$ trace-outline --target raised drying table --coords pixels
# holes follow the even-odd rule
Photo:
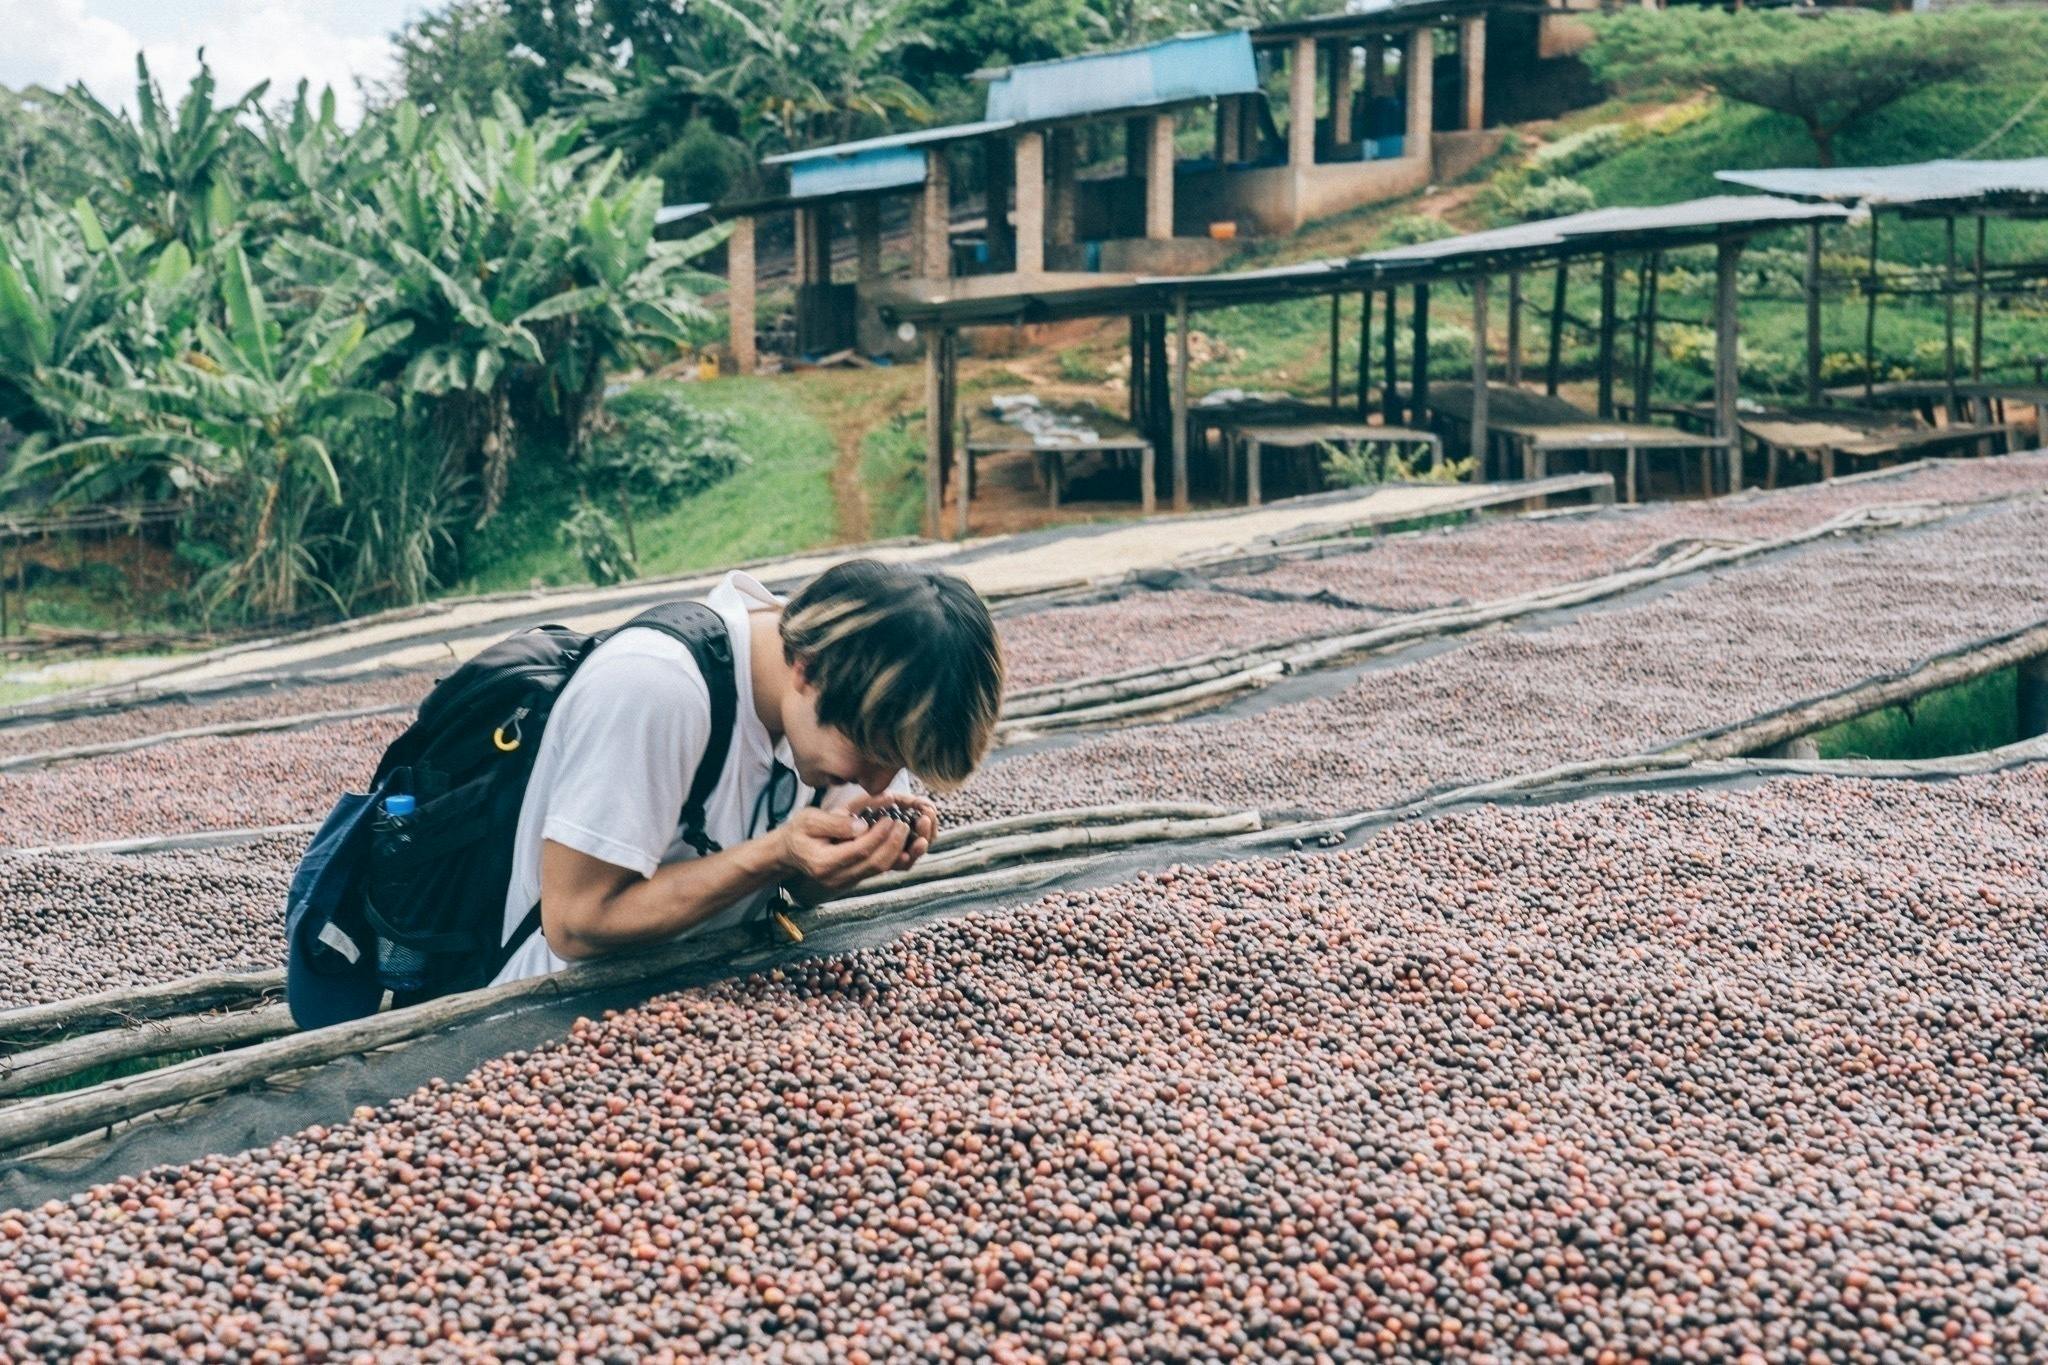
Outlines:
[[[1597,419],[1561,399],[1508,386],[1488,385],[1487,460],[1482,462],[1482,476],[1496,448],[1528,478],[1545,478],[1550,455],[1576,451],[1587,455],[1589,468],[1598,455],[1620,452],[1620,480],[1624,502],[1636,502],[1643,485],[1643,458],[1646,451],[1700,452],[1702,489],[1709,494],[1714,489],[1713,456],[1728,447],[1720,438],[1658,425]],[[1450,386],[1430,396],[1431,415],[1468,428],[1472,422],[1472,395],[1468,387]],[[1684,465],[1676,465],[1683,482]]]

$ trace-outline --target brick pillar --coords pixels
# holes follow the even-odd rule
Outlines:
[[[1430,156],[1433,127],[1433,92],[1432,75],[1434,59],[1433,32],[1426,27],[1409,32],[1404,50],[1403,64],[1406,105],[1405,156]]]
[[[1072,246],[1077,240],[1076,131],[1068,126],[1052,130],[1048,147],[1048,190],[1049,240],[1055,246]]]
[[[1014,140],[1015,252],[1016,272],[1027,275],[1041,274],[1044,270],[1046,195],[1044,134],[1031,131],[1017,134]]]
[[[950,191],[949,168],[943,147],[934,147],[927,152],[927,171],[924,189],[917,208],[921,249],[918,272],[925,279],[946,279],[951,273],[950,229]]]
[[[756,285],[755,220],[750,216],[741,216],[734,221],[733,230],[727,241],[729,340],[735,371],[740,374],[751,374],[757,366],[756,333]]]
[[[1163,113],[1152,116],[1146,182],[1146,237],[1156,240],[1167,239],[1174,235],[1174,176],[1175,154],[1174,140],[1175,122],[1173,115]]]
[[[872,282],[881,276],[880,220],[879,202],[870,196],[855,201],[854,211],[857,246],[857,279],[862,283]]]
[[[1353,100],[1353,46],[1348,40],[1340,40],[1332,46],[1332,140],[1337,143],[1349,143],[1353,138],[1352,104]]]
[[[1463,127],[1468,130],[1480,130],[1484,125],[1486,22],[1484,15],[1466,17],[1460,21],[1459,41],[1462,70],[1462,89],[1464,106]]]
[[[1290,113],[1288,134],[1289,142],[1289,164],[1297,169],[1314,163],[1315,103],[1317,76],[1316,45],[1311,38],[1297,38],[1290,48],[1289,69]]]

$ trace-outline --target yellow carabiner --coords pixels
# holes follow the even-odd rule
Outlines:
[[[505,727],[501,726],[494,730],[493,737],[494,746],[500,751],[509,753],[518,749],[522,742],[515,724],[513,737],[508,740],[505,734]]]

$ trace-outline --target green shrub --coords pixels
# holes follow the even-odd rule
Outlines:
[[[1629,125],[1618,123],[1598,124],[1540,147],[1531,159],[1529,170],[1530,179],[1536,183],[1568,177],[1615,154],[1631,139]]]
[[[589,448],[591,469],[602,473],[609,485],[666,507],[723,481],[748,462],[745,453],[732,438],[732,423],[726,415],[693,406],[674,385],[645,385],[612,399]]]
[[[559,532],[561,543],[579,557],[592,584],[605,586],[631,578],[637,570],[637,564],[615,519],[587,499],[580,499]]]
[[[1437,218],[1424,215],[1409,214],[1392,217],[1384,226],[1380,234],[1379,246],[1390,248],[1439,240],[1458,235],[1457,229]]]
[[[1527,185],[1509,194],[1504,209],[1511,219],[1523,222],[1556,217],[1597,208],[1597,199],[1592,190],[1575,180],[1560,176]]]

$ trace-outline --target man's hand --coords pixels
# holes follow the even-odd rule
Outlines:
[[[938,823],[938,813],[934,804],[926,798],[906,793],[891,792],[859,799],[846,808],[856,814],[867,809],[885,810],[898,809],[913,813],[916,818],[910,827],[911,836],[893,870],[905,870],[916,863],[929,849],[936,835]],[[891,818],[877,823],[900,823]]]
[[[779,856],[786,873],[827,891],[843,890],[900,865],[908,849],[915,844],[910,827],[893,820],[882,820],[869,827],[853,812],[859,808],[833,811],[801,808],[775,834],[780,841]]]

